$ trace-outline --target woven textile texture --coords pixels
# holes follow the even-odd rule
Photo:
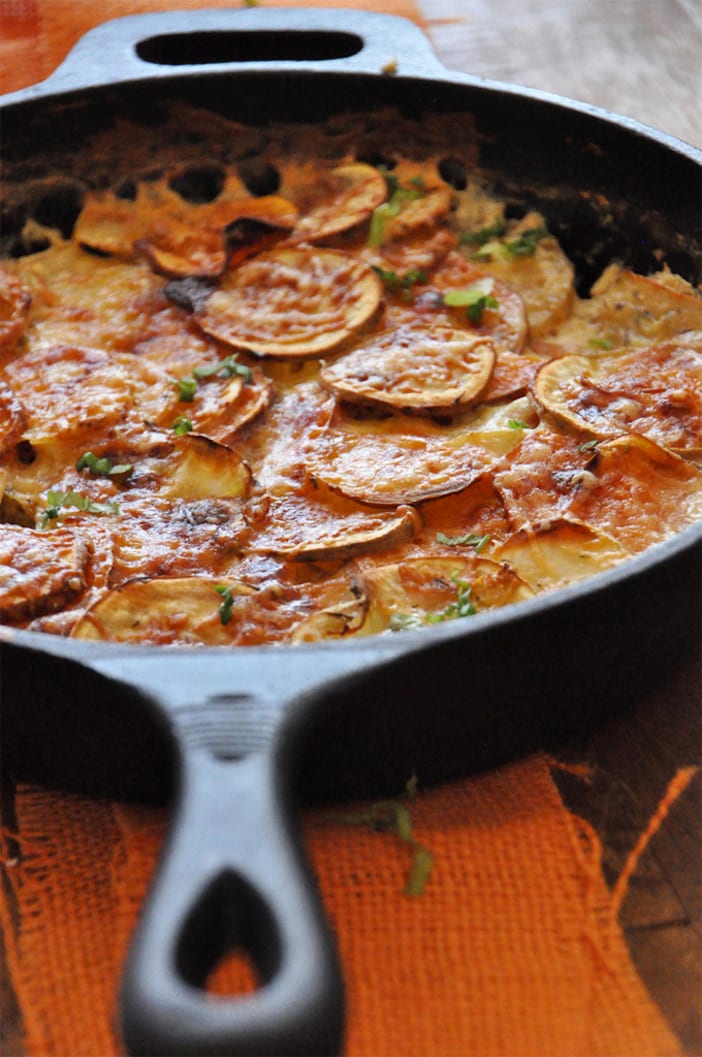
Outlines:
[[[432,853],[434,865],[421,893],[410,897],[404,891],[415,848],[395,835],[355,822],[367,814],[370,805],[344,805],[339,811],[319,807],[303,815],[305,837],[342,960],[348,999],[347,1057],[655,1057],[680,1054],[679,1047],[633,969],[601,874],[597,837],[563,807],[544,758],[537,756],[485,775],[424,792],[406,800],[416,841]],[[164,809],[119,805],[25,787],[18,795],[19,857],[8,869],[12,896],[2,904],[9,942],[9,966],[24,1020],[27,1054],[33,1057],[108,1057],[122,1052],[116,1027],[115,998],[127,946],[168,821]],[[213,988],[219,993],[238,993],[250,986],[240,964],[223,966]]]

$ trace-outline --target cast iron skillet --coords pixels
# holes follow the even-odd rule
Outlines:
[[[238,649],[234,651],[136,648],[80,642],[1,628],[4,764],[21,778],[121,798],[174,795],[175,808],[167,844],[124,972],[120,1009],[124,1040],[131,1054],[328,1054],[339,1051],[343,1035],[343,987],[334,949],[293,821],[296,799],[397,794],[413,774],[423,785],[489,767],[554,738],[567,736],[631,699],[699,641],[701,524],[612,571],[537,600],[421,631],[332,644]],[[4,152],[31,160],[49,151],[67,163],[120,110],[141,115],[157,137],[158,100],[177,95],[243,120],[324,118],[341,110],[393,104],[426,117],[450,109],[473,111],[481,137],[480,163],[509,202],[541,209],[576,264],[582,290],[614,256],[645,272],[659,265],[659,248],[672,268],[696,282],[700,277],[701,152],[631,121],[540,93],[477,80],[442,68],[421,32],[405,20],[362,12],[255,8],[135,16],[105,24],[86,35],[49,81],[3,99]],[[202,982],[223,953],[241,947],[250,954],[263,983],[251,998],[207,999]]]

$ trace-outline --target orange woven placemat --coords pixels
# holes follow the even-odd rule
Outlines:
[[[598,841],[587,827],[563,808],[544,757],[536,756],[489,774],[420,793],[409,801],[415,838],[433,854],[434,865],[421,895],[403,894],[413,849],[392,835],[342,821],[327,808],[307,811],[303,818],[306,840],[342,960],[348,999],[348,1057],[672,1057],[681,1050],[633,970],[600,869]],[[24,1020],[26,1053],[35,1057],[108,1057],[122,1053],[116,1028],[115,996],[126,949],[164,833],[165,809],[112,804],[33,788],[19,790],[15,862],[8,867],[11,895],[0,904],[9,942],[9,966]],[[237,991],[242,982],[236,965],[218,979],[218,991]],[[369,805],[344,805],[355,818]]]
[[[681,1050],[634,971],[616,919],[617,902],[603,883],[597,838],[562,806],[544,758],[538,755],[491,774],[420,793],[409,803],[416,837],[433,854],[434,866],[421,896],[403,894],[413,849],[392,835],[335,820],[326,809],[306,812],[303,820],[306,839],[342,959],[349,1008],[346,1054],[352,1057],[674,1057]],[[114,1000],[127,947],[168,820],[163,809],[119,805],[36,788],[21,788],[4,846],[7,883],[0,896],[0,916],[6,937],[9,978],[18,1003],[26,1057],[110,1057],[121,1053]],[[201,6],[198,0],[0,0],[0,91],[11,91],[47,77],[81,34],[103,19],[140,11]],[[360,6],[419,19],[410,0],[358,4],[355,0],[339,0],[332,6]],[[244,983],[235,966],[222,969],[218,990],[235,990]],[[342,809],[362,814],[367,804]],[[206,6],[231,6],[208,0]]]

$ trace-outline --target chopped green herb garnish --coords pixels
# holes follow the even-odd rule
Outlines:
[[[582,453],[587,453],[596,450],[600,443],[600,439],[593,439],[589,441],[584,442],[578,446],[578,451]]]
[[[216,585],[215,590],[222,598],[222,602],[219,608],[220,621],[222,625],[228,624],[232,617],[232,611],[234,600],[231,587],[223,585]]]
[[[601,339],[593,338],[588,341],[588,345],[593,348],[596,348],[604,351],[608,351],[612,349],[612,343],[605,339]]]
[[[482,260],[500,259],[507,260],[517,257],[527,257],[533,255],[540,240],[548,235],[548,230],[543,225],[523,231],[516,239],[501,241],[494,239],[487,240],[480,244],[480,248],[473,255],[475,259]]]
[[[457,599],[438,612],[424,614],[399,612],[392,614],[389,624],[390,630],[397,631],[419,628],[448,620],[475,615],[477,611],[471,599],[471,585],[458,578],[458,574],[453,574],[451,578],[457,587]]]
[[[178,397],[181,402],[193,402],[196,392],[198,384],[197,380],[193,377],[184,377],[175,380],[174,384],[176,385],[178,392]]]
[[[415,284],[426,284],[428,280],[427,272],[422,269],[413,269],[409,270],[402,276],[394,271],[384,269],[378,266],[372,266],[373,269],[387,287],[401,291],[403,299],[411,301],[413,296],[411,287]]]
[[[427,621],[419,615],[414,613],[408,613],[398,612],[391,615],[389,623],[389,627],[391,631],[398,631],[414,629],[424,627]]]
[[[521,256],[533,256],[539,241],[548,235],[548,231],[545,226],[541,225],[524,231],[515,239],[506,241],[504,244],[509,254],[514,257]]]
[[[511,418],[509,419],[507,424],[509,429],[517,429],[522,430],[531,428],[527,424],[520,420]]]
[[[76,471],[81,471],[87,468],[94,476],[121,477],[127,477],[132,473],[134,468],[132,464],[113,464],[109,458],[105,457],[98,457],[89,451],[83,454],[78,460],[76,464]]]
[[[491,538],[490,534],[486,534],[482,535],[470,533],[454,537],[450,537],[441,532],[437,532],[435,538],[437,542],[453,546],[462,545],[471,546],[478,552],[482,551]]]
[[[192,431],[193,427],[193,423],[189,418],[183,417],[179,417],[174,420],[172,427],[175,433],[180,436]]]
[[[405,202],[421,198],[424,193],[424,184],[417,178],[411,181],[415,186],[409,188],[400,186],[397,178],[381,169],[388,185],[388,200],[376,207],[371,216],[368,243],[371,247],[379,247],[383,243],[385,223],[388,219],[397,215]]]
[[[243,377],[245,381],[250,381],[252,376],[252,369],[246,365],[239,363],[236,354],[231,354],[216,364],[193,368],[193,377],[197,381],[212,377],[231,377],[235,375]]]
[[[371,804],[369,810],[356,813],[331,814],[329,818],[333,821],[358,826],[367,826],[376,832],[393,834],[409,846],[412,852],[412,862],[404,887],[404,895],[417,896],[422,894],[429,879],[434,863],[434,857],[430,850],[415,838],[411,813],[404,804],[396,800],[387,800]]]
[[[452,619],[460,618],[476,614],[477,610],[471,600],[471,585],[460,579],[455,573],[451,578],[457,587],[458,595],[456,602],[450,603],[443,611],[427,614],[427,623],[437,623]]]
[[[47,494],[47,505],[42,518],[41,527],[45,527],[49,522],[58,518],[66,507],[72,507],[80,511],[98,514],[115,514],[119,512],[119,505],[115,502],[97,503],[81,493],[71,491],[65,492],[49,490]]]
[[[499,303],[492,295],[494,280],[488,277],[477,281],[468,287],[448,290],[443,297],[444,303],[450,307],[465,307],[467,317],[471,322],[478,323],[482,320],[483,311],[487,308],[499,308]]]
[[[460,242],[463,244],[482,245],[494,238],[498,238],[504,234],[506,230],[506,223],[502,220],[497,220],[496,222],[481,229],[475,231],[463,233],[460,237]]]

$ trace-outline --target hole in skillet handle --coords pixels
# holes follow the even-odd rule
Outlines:
[[[363,40],[356,34],[338,31],[322,32],[294,30],[278,31],[244,31],[231,32],[201,32],[165,34],[148,38],[137,43],[136,50],[140,60],[157,65],[207,65],[238,62],[319,61],[347,58],[360,52],[364,46]]]

